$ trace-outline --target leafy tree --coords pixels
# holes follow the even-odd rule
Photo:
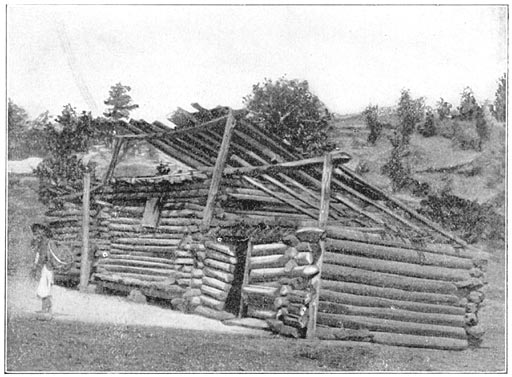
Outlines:
[[[506,120],[507,93],[507,77],[505,72],[499,80],[498,84],[498,88],[495,95],[493,114],[497,120],[501,122],[505,122]]]
[[[304,156],[311,156],[320,154],[324,151],[330,151],[335,147],[328,139],[329,122],[331,115],[316,95],[311,92],[307,81],[291,80],[281,78],[275,81],[266,78],[264,82],[253,85],[252,93],[244,98],[244,103],[256,122],[270,132],[283,140]]]
[[[370,105],[363,111],[362,115],[364,116],[366,124],[370,130],[370,133],[368,137],[368,142],[371,144],[375,144],[380,135],[382,131],[383,125],[382,123],[378,121],[378,106],[376,105],[374,106]]]
[[[466,87],[463,91],[461,95],[461,100],[459,108],[458,106],[459,118],[462,120],[474,120],[477,110],[479,106],[475,98],[472,90],[470,87]]]
[[[443,120],[450,117],[452,105],[446,101],[442,98],[440,98],[440,100],[437,104],[437,111],[439,118],[439,120]]]
[[[23,153],[22,148],[25,133],[28,129],[29,121],[28,115],[23,108],[17,105],[9,98],[8,103],[8,159],[20,158]]]
[[[105,105],[110,106],[104,113],[104,116],[117,120],[124,119],[122,118],[128,119],[131,111],[139,107],[139,105],[133,103],[131,97],[128,93],[131,89],[131,87],[123,85],[120,83],[115,84],[117,85],[112,86],[109,92],[109,98],[104,101]]]
[[[46,124],[44,131],[44,137],[49,156],[43,160],[36,170],[36,174],[40,180],[39,191],[39,198],[43,203],[47,203],[55,198],[64,188],[64,191],[74,191],[82,189],[82,177],[87,168],[78,157],[77,153],[82,152],[86,152],[94,141],[97,134],[96,124],[90,113],[83,112],[79,115],[71,105],[65,105],[62,112],[56,119],[56,124]]]
[[[413,99],[410,94],[410,91],[405,89],[401,91],[401,96],[398,105],[397,113],[399,120],[399,127],[398,129],[402,136],[401,140],[405,144],[409,144],[410,136],[414,131],[417,123],[423,119],[424,113],[424,99],[421,97],[417,99]]]

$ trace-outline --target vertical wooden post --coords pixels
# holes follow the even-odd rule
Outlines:
[[[79,288],[81,291],[86,290],[88,285],[90,274],[89,247],[89,227],[90,215],[89,211],[90,203],[90,183],[91,177],[89,172],[84,173],[83,186],[83,200],[82,213],[83,217],[82,228],[82,250],[81,254],[80,277],[80,281]]]
[[[241,297],[240,306],[239,310],[238,317],[241,318],[245,307],[246,306],[247,298],[246,294],[244,292],[244,288],[248,285],[249,281],[250,265],[250,260],[252,253],[252,240],[249,240],[247,248],[243,279],[241,289]]]
[[[321,192],[320,211],[318,225],[320,229],[325,229],[328,220],[331,191],[331,183],[333,166],[331,152],[324,155],[324,163],[322,179]],[[325,240],[319,240],[321,251],[320,255],[316,264],[320,272],[316,276],[312,278],[311,283],[314,289],[314,296],[309,308],[309,316],[306,337],[311,338],[315,336],[316,332],[316,325],[320,291],[321,277],[323,258],[325,251]]]
[[[210,225],[213,213],[215,203],[215,199],[217,194],[228,154],[231,138],[236,121],[230,108],[225,127],[222,141],[216,161],[208,194],[207,202],[203,214],[203,218],[201,228],[206,231]]]

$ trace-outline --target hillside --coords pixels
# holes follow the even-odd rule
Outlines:
[[[437,124],[438,135],[427,138],[415,133],[411,136],[410,151],[404,159],[403,163],[410,168],[412,178],[429,186],[428,195],[439,195],[444,192],[450,194],[452,198],[459,198],[475,203],[475,208],[489,208],[502,219],[505,215],[506,134],[504,124],[498,122],[487,113],[485,117],[490,129],[490,139],[483,144],[482,151],[467,146],[476,140],[476,131],[473,124],[469,122],[444,121]],[[374,146],[367,142],[369,132],[360,113],[334,117],[332,124],[331,137],[340,150],[347,152],[353,157],[349,166],[371,182],[389,192],[393,192],[390,178],[382,173],[382,167],[389,159],[393,148],[388,138],[392,133],[392,129],[384,128],[381,136]],[[412,190],[406,188],[393,195],[419,210],[421,201],[427,197],[426,193],[413,195]],[[384,116],[379,114],[379,121],[396,124],[396,118],[388,108]],[[499,227],[504,226],[503,220],[498,220]]]

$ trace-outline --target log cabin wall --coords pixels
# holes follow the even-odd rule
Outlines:
[[[457,249],[450,245],[415,245],[382,239],[378,236],[341,228],[329,227],[327,231],[326,247],[321,275],[318,319],[317,323],[320,334],[331,328],[366,329],[371,333],[374,342],[386,344],[447,349],[465,349],[470,343],[478,344],[482,335],[478,320],[478,310],[484,295],[481,289],[485,283],[481,279],[484,273],[485,263],[478,253]]]
[[[242,289],[244,312],[245,316],[267,320],[274,331],[284,335],[291,335],[295,337],[301,337],[305,336],[309,319],[310,310],[309,306],[314,296],[315,288],[312,283],[312,278],[320,272],[316,265],[321,253],[318,232],[307,233],[300,229],[296,231],[284,233],[279,241],[270,243],[255,242],[250,244],[247,257],[246,278]]]
[[[109,252],[97,260],[93,278],[96,282],[109,288],[129,290],[136,288],[142,291],[145,295],[170,300],[174,308],[181,310],[191,310],[200,303],[195,297],[199,296],[197,280],[202,275],[204,246],[202,242],[202,234],[199,229],[208,190],[209,180],[201,179],[193,180],[171,185],[164,183],[139,183],[131,184],[120,182],[106,189],[102,195],[102,200],[107,200],[112,204],[108,228]],[[154,225],[148,224],[145,215],[148,204],[156,199],[158,210],[153,215]]]

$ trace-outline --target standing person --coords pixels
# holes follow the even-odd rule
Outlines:
[[[42,299],[42,313],[48,313],[51,317],[52,307],[52,288],[54,276],[54,261],[55,255],[52,248],[50,239],[52,235],[50,228],[42,224],[36,223],[31,226],[31,228],[33,235],[32,248],[35,253],[34,265],[32,271],[33,277],[40,269],[40,278],[36,293],[38,297]]]

